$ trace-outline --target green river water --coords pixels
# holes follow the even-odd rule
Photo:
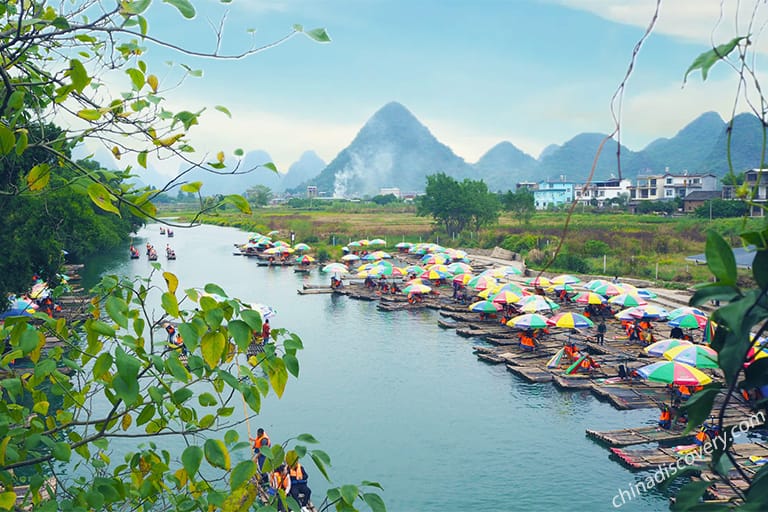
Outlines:
[[[527,384],[509,373],[503,365],[493,366],[477,360],[471,349],[478,342],[437,327],[438,312],[432,310],[380,312],[375,304],[332,295],[299,296],[296,291],[305,282],[327,282],[327,276],[316,271],[310,277],[294,273],[291,268],[260,268],[253,259],[232,255],[233,243],[245,242],[247,234],[236,229],[208,226],[175,230],[175,238],[162,237],[156,224],[141,230],[134,242],[140,247],[149,240],[158,248],[163,267],[179,276],[183,289],[215,281],[232,296],[272,305],[278,312],[270,324],[298,333],[306,348],[300,352],[301,379],[291,380],[281,401],[270,394],[254,427],[263,425],[275,443],[303,432],[312,433],[332,459],[330,472],[334,485],[370,480],[381,482],[388,510],[396,512],[509,511],[591,511],[612,510],[643,511],[668,510],[667,497],[656,490],[634,497],[618,494],[651,473],[632,473],[609,458],[610,451],[585,437],[586,428],[603,430],[643,425],[656,421],[655,410],[618,411],[586,392],[560,392],[549,384]],[[146,276],[151,269],[142,250],[141,260],[129,260],[127,250],[103,255],[88,262],[82,276],[89,285],[103,272]],[[311,462],[307,464],[315,504],[319,504],[328,485]],[[179,257],[166,263],[163,249],[169,241]]]

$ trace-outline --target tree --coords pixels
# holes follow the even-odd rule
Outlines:
[[[530,220],[535,212],[535,202],[533,192],[526,187],[522,187],[514,192],[508,190],[502,197],[502,204],[504,209],[514,215],[521,224],[528,224]]]
[[[387,194],[385,195],[377,195],[372,198],[371,197],[371,201],[379,205],[384,205],[393,203],[399,201],[397,197],[393,194]]]
[[[7,318],[0,329],[3,346],[0,412],[0,483],[0,509],[12,509],[19,497],[37,510],[134,510],[145,509],[204,510],[242,510],[259,506],[253,479],[259,474],[247,441],[240,438],[231,419],[235,406],[245,403],[251,416],[260,412],[261,398],[271,391],[281,396],[290,375],[297,376],[301,339],[286,330],[275,330],[274,343],[266,344],[263,355],[245,365],[241,355],[261,326],[262,317],[214,284],[182,291],[175,275],[165,272],[161,288],[149,278],[133,280],[107,275],[95,290],[86,320],[74,322],[44,316]],[[75,215],[74,229],[91,226],[108,238],[107,224],[157,218],[152,199],[175,188],[197,197],[203,210],[217,208],[221,203],[203,205],[202,182],[185,182],[186,174],[197,167],[212,173],[243,173],[257,169],[227,168],[223,152],[196,160],[187,135],[202,119],[203,110],[171,109],[164,99],[175,86],[162,83],[143,56],[157,46],[186,55],[223,59],[243,59],[302,33],[321,43],[330,40],[323,29],[305,31],[298,24],[280,40],[226,55],[217,47],[207,53],[194,52],[154,36],[150,28],[152,0],[125,0],[111,4],[95,0],[55,3],[13,0],[0,4],[0,198],[14,230],[3,230],[5,258],[35,258],[35,249],[50,238],[45,232],[18,240],[7,233],[26,233],[24,218],[44,212],[60,224],[48,223],[44,229],[64,231],[64,238],[51,239],[54,252],[77,241],[77,232],[68,232],[66,212]],[[146,167],[152,158],[178,158],[187,167],[162,189],[138,188],[128,182],[132,166]],[[267,451],[266,469],[297,458],[310,457],[325,476],[328,455],[306,446],[316,441],[309,434]],[[73,160],[70,150],[84,140],[99,141],[126,165],[124,170],[104,170],[92,162]],[[378,494],[361,491],[376,483],[329,490],[329,495],[339,510],[353,510],[355,501],[363,500],[374,510],[385,510]],[[187,365],[155,333],[166,320],[176,323],[188,354]],[[188,446],[178,458],[163,448],[162,438],[181,436]],[[195,18],[196,9],[190,0],[165,0],[185,19]],[[116,93],[109,86],[114,70],[130,79],[130,90]],[[57,479],[59,496],[45,497],[40,491],[49,485],[48,475]],[[248,212],[247,200],[234,194],[220,199]],[[183,78],[201,75],[199,71],[181,63]],[[48,253],[34,265],[57,266]],[[46,351],[46,336],[56,338],[61,345]],[[65,478],[73,464],[86,476]],[[31,486],[25,495],[16,494],[23,479]],[[150,313],[153,300],[160,304],[158,318]],[[11,365],[12,361],[29,363],[25,370]],[[223,35],[219,27],[214,34],[220,43]],[[53,118],[61,129],[48,129]],[[288,505],[298,511],[298,505],[288,498]],[[119,437],[125,449],[112,444]],[[229,116],[225,106],[216,109]]]
[[[271,201],[273,197],[272,189],[264,185],[257,185],[248,189],[247,190],[245,195],[249,202],[251,204],[257,207],[262,207],[268,205]]]
[[[466,179],[460,183],[443,173],[427,176],[427,184],[425,190],[425,194],[417,198],[417,216],[432,216],[435,221],[442,224],[447,233],[452,236],[458,234],[467,227],[471,227],[476,230],[497,221],[500,207],[499,202],[495,194],[489,192],[486,184],[481,180],[475,181]]]
[[[717,218],[740,217],[749,213],[749,205],[743,201],[737,200],[733,200],[713,199],[696,208],[694,213],[697,217],[704,218]]]

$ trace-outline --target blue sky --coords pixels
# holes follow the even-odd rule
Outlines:
[[[175,60],[205,70],[203,79],[190,79],[167,96],[173,104],[192,109],[208,107],[201,124],[189,134],[198,150],[231,152],[236,148],[267,151],[284,171],[306,150],[315,150],[327,163],[350,143],[367,119],[390,100],[402,103],[441,141],[470,163],[496,144],[506,140],[535,157],[549,144],[561,144],[581,132],[611,132],[610,98],[627,70],[632,50],[651,19],[656,0],[236,0],[229,5],[222,48],[233,52],[249,45],[246,28],[254,28],[256,45],[266,44],[286,34],[295,22],[308,28],[325,27],[333,41],[322,45],[302,36],[246,59],[221,61],[191,59],[154,48],[144,57],[151,61]],[[734,106],[736,74],[719,63],[705,83],[697,72],[683,89],[681,80],[689,64],[714,41],[718,45],[745,31],[744,25],[736,27],[731,10],[718,26],[720,0],[666,0],[662,5],[659,24],[642,49],[626,91],[622,119],[622,142],[636,151],[658,137],[670,137],[704,111],[713,110],[728,118]],[[203,50],[213,47],[212,28],[223,12],[218,1],[197,1],[198,15],[194,22],[184,22],[168,4],[155,3],[149,13],[150,29],[177,43]],[[233,112],[232,120],[212,109],[220,103]],[[741,9],[746,12],[751,2],[743,0]]]

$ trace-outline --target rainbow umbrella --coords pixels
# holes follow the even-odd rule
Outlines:
[[[518,295],[523,296],[530,295],[530,293],[518,285],[514,283],[506,283],[501,286],[496,292],[506,291],[510,291]]]
[[[447,273],[432,269],[424,271],[419,277],[423,279],[434,280],[446,279],[452,276]]]
[[[710,377],[696,368],[686,364],[674,361],[661,361],[639,368],[637,371],[641,376],[651,381],[671,384],[693,386],[705,385],[713,381]]]
[[[547,287],[552,284],[550,280],[543,276],[538,276],[536,277],[527,279],[524,281],[526,285],[533,286]]]
[[[519,302],[522,298],[522,296],[510,291],[502,291],[493,296],[492,302],[499,304],[511,304]]]
[[[341,257],[342,262],[343,261],[356,261],[361,260],[359,256],[355,254],[347,254]]]
[[[528,313],[533,313],[539,311],[553,311],[560,308],[560,305],[545,297],[538,295],[532,295],[525,297],[518,302],[521,311]]]
[[[580,283],[581,279],[575,276],[567,274],[561,274],[551,279],[550,282],[553,284],[573,284]]]
[[[603,304],[606,300],[603,296],[593,292],[582,292],[578,294],[573,298],[574,302],[585,304]]]
[[[607,301],[610,303],[619,305],[623,307],[631,307],[644,305],[648,302],[638,296],[630,293],[625,293],[617,295],[613,296]]]
[[[314,262],[315,260],[316,259],[311,256],[307,255],[303,255],[296,258],[297,263],[304,264],[309,264]]]
[[[584,328],[593,327],[594,323],[588,318],[578,313],[568,312],[564,312],[555,315],[548,320],[548,324],[551,326],[575,329],[578,328]]]
[[[694,344],[687,340],[686,340],[672,338],[670,339],[661,340],[653,343],[644,348],[645,352],[650,355],[659,357],[669,350],[676,347],[683,346],[690,346]]]
[[[405,269],[409,274],[412,273],[418,275],[424,272],[425,270],[424,268],[418,265],[410,265],[405,268]]]
[[[387,244],[385,240],[378,238],[374,239],[369,241],[369,245],[377,245],[386,246],[386,244]]]
[[[297,252],[298,251],[302,252],[311,250],[311,247],[307,244],[302,242],[295,245],[294,248]]]
[[[411,249],[413,246],[413,244],[409,242],[400,242],[395,245],[395,248],[400,249]]]
[[[677,316],[668,322],[669,326],[691,329],[703,328],[707,324],[708,318],[707,316],[703,316],[692,313],[688,313]]]
[[[461,273],[463,274],[458,274],[454,276],[453,281],[454,283],[458,283],[462,285],[467,285],[468,282],[475,277],[473,274],[469,273]]]
[[[484,276],[480,275],[470,280],[467,284],[467,286],[472,288],[477,291],[483,290],[487,288],[492,287],[498,284],[498,282],[495,278],[488,276]]]
[[[482,301],[474,302],[467,307],[471,311],[483,313],[495,313],[499,311],[502,306],[491,301],[485,300]]]
[[[716,351],[708,346],[700,345],[692,345],[688,346],[679,346],[668,349],[663,355],[666,359],[691,365],[697,368],[718,368],[718,355]]]
[[[509,320],[506,325],[514,328],[523,329],[542,329],[548,327],[548,317],[535,313],[529,313],[527,314],[519,315]]]
[[[703,311],[701,309],[689,306],[685,306],[683,307],[677,308],[669,312],[669,318],[670,320],[686,314],[693,314],[707,317],[707,314]]]
[[[417,283],[414,283],[407,286],[403,289],[403,293],[408,294],[425,294],[430,292],[432,288],[426,285]]]
[[[466,274],[471,273],[473,269],[471,265],[467,263],[461,262],[454,262],[447,266],[448,271],[454,274]]]
[[[594,292],[604,296],[611,296],[620,295],[627,292],[625,290],[614,284],[609,282],[604,282],[597,285],[589,288]]]
[[[439,253],[435,254],[427,254],[421,259],[421,263],[426,265],[431,264],[444,264],[448,263],[448,257],[442,254]]]

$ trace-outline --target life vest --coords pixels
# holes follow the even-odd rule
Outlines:
[[[708,441],[708,437],[707,433],[703,430],[701,430],[696,434],[695,438],[696,444],[700,444],[702,445]]]
[[[171,335],[175,334],[175,329],[171,324],[167,325],[165,329],[169,335]]]
[[[582,360],[581,364],[580,364],[583,369],[588,370],[592,367],[592,362],[590,358],[588,357],[587,357]]]
[[[533,338],[529,336],[525,335],[524,334],[521,338],[520,344],[523,346],[529,347],[533,347],[535,346]]]
[[[684,396],[689,397],[691,394],[691,392],[687,385],[680,385],[679,387],[679,391],[682,396]]]
[[[283,489],[285,492],[289,488],[290,480],[289,476],[276,471],[272,473],[272,484],[273,488],[278,489]]]
[[[661,412],[659,419],[660,422],[667,422],[671,421],[671,414],[669,410],[670,409],[663,409]]]
[[[264,440],[266,440],[266,445],[267,447],[271,447],[271,442],[267,434],[265,433],[256,438],[253,445],[255,453],[259,453],[259,449],[262,445]]]
[[[292,480],[301,481],[305,480],[303,468],[299,462],[296,462],[295,466],[289,469],[289,475]]]

